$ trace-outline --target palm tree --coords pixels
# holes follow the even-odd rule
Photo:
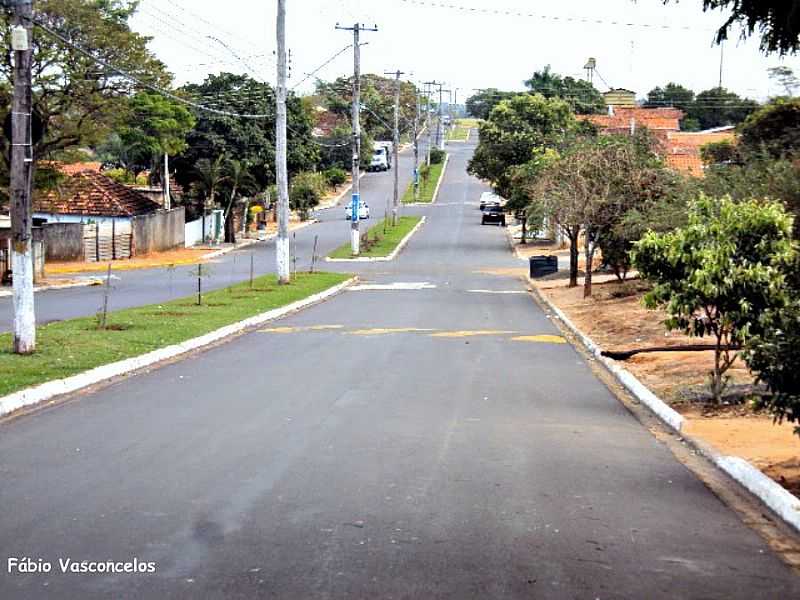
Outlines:
[[[225,233],[225,242],[230,243],[236,243],[235,234],[234,221],[232,217],[232,208],[240,188],[254,185],[254,179],[247,166],[240,161],[236,160],[230,160],[227,166],[227,174],[226,178],[231,187],[229,199],[224,213]]]

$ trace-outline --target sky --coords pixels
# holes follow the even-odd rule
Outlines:
[[[761,54],[757,37],[742,42],[736,33],[722,48],[713,44],[714,31],[724,20],[725,12],[702,12],[702,0],[684,0],[664,6],[660,0],[287,0],[287,44],[291,51],[291,87],[302,93],[313,91],[314,78],[306,76],[352,42],[352,32],[334,29],[337,23],[350,27],[356,22],[379,27],[377,32],[362,32],[362,73],[402,70],[410,81],[443,81],[461,103],[478,88],[523,89],[525,80],[547,65],[562,75],[585,77],[583,67],[590,56],[597,60],[595,84],[601,92],[614,86],[633,90],[642,98],[654,87],[674,80],[698,92],[719,85],[721,54],[723,87],[759,101],[782,92],[767,76],[767,68],[783,64],[800,74],[800,57],[781,58]],[[275,38],[276,0],[142,0],[132,28],[153,38],[149,47],[175,74],[176,84],[202,81],[208,73],[224,71],[250,74],[263,81],[275,82]],[[315,74],[326,80],[353,73],[352,51],[348,49]]]

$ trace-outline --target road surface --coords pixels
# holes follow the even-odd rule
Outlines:
[[[616,400],[524,291],[501,227],[481,227],[475,203],[483,187],[463,171],[472,146],[455,146],[438,205],[414,210],[428,215],[428,221],[396,261],[361,268],[371,288],[355,290],[188,359],[116,383],[63,404],[0,425],[0,541],[7,556],[41,558],[55,564],[52,574],[2,574],[0,598],[327,598],[746,599],[800,598],[800,580],[738,516],[718,499]],[[57,559],[155,562],[154,574],[83,575],[58,573]]]

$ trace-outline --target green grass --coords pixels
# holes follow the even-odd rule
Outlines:
[[[449,130],[447,140],[450,141],[465,141],[468,139],[470,130],[468,127],[464,127],[457,124]]]
[[[205,334],[219,328],[313,295],[346,280],[350,275],[333,273],[298,274],[289,285],[278,286],[274,276],[265,276],[254,279],[253,290],[247,282],[203,295],[203,306],[196,305],[196,296],[184,298],[157,305],[151,305],[108,313],[108,329],[99,329],[95,317],[79,318],[40,326],[37,330],[37,350],[35,354],[23,356],[11,353],[11,333],[0,334],[0,396],[37,384],[74,375],[99,366],[139,355]]]
[[[455,124],[459,126],[466,128],[475,128],[479,127],[480,123],[480,119],[468,118],[462,118],[460,119],[456,119]]]
[[[427,179],[420,179],[419,203],[428,203],[432,202],[436,188],[444,167],[444,163],[432,164],[430,168],[430,173]],[[402,202],[406,204],[414,202],[413,181],[406,190],[402,198]]]
[[[370,228],[366,234],[370,242],[366,248],[362,247],[359,257],[385,257],[392,253],[401,241],[420,221],[422,217],[414,216],[401,216],[397,227],[392,227],[389,220],[383,220]],[[353,257],[349,243],[341,246],[329,255],[330,258],[348,259]]]

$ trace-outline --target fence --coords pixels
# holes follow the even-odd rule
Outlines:
[[[0,282],[4,285],[11,283],[12,273],[10,254],[10,247],[7,240],[0,240],[0,271]],[[32,242],[33,263],[34,271],[33,275],[35,283],[44,277],[44,268],[45,262],[44,249],[45,245],[43,241],[34,239]]]
[[[130,223],[121,222],[119,223],[113,222],[109,224],[89,224],[83,226],[83,238],[84,260],[88,262],[95,262],[130,258],[133,254],[133,236]]]
[[[168,211],[163,211],[132,218],[131,225],[133,237],[133,255],[139,255],[185,247],[185,210],[182,206]]]
[[[223,214],[221,210],[214,210],[204,217],[187,223],[185,225],[184,245],[188,248],[206,241],[219,241],[223,233]],[[205,225],[205,232],[203,230]]]

